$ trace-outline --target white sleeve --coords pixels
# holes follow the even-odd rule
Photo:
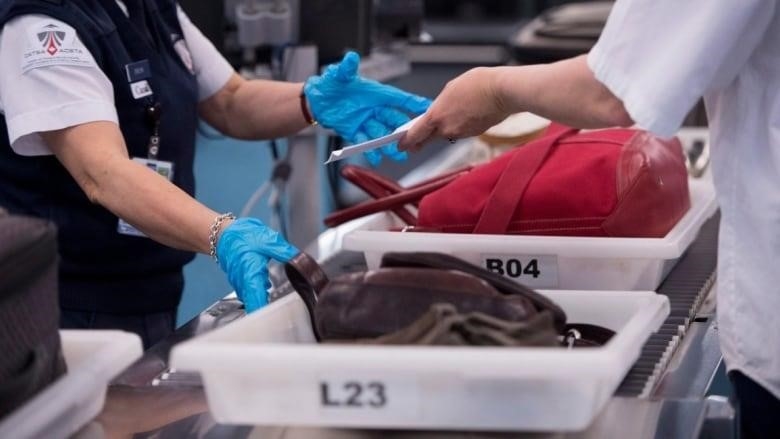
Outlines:
[[[193,70],[196,76],[198,85],[199,102],[209,98],[223,87],[234,73],[234,69],[214,46],[191,21],[181,8],[177,6],[178,18],[184,34],[184,38],[191,54]]]
[[[5,115],[11,147],[20,155],[50,155],[50,151],[38,133],[60,129],[96,121],[109,121],[117,123],[112,83],[99,68],[91,54],[79,39],[74,29],[62,22],[42,15],[24,15],[7,22],[0,34],[0,111]]]
[[[632,119],[641,127],[662,136],[671,136],[678,130],[685,116],[705,92],[722,88],[731,83],[759,44],[773,16],[776,0],[617,0],[600,39],[588,55],[588,63],[596,78],[621,99]]]

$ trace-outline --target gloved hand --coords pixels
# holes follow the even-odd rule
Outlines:
[[[304,92],[314,119],[323,126],[331,129],[352,143],[359,143],[389,134],[398,127],[411,119],[407,113],[416,115],[424,113],[431,104],[431,100],[358,76],[358,69],[360,58],[356,52],[348,52],[340,63],[328,66],[322,75],[309,77],[304,86]],[[408,154],[397,149],[397,144],[393,143],[381,148],[382,153],[396,160],[404,160]],[[375,166],[381,162],[381,154],[376,149],[365,153],[368,162]]]
[[[229,225],[223,230],[216,247],[216,252],[220,267],[226,272],[231,286],[235,289],[239,299],[243,302],[247,313],[254,311],[265,306],[268,302],[267,292],[271,285],[268,275],[267,264],[271,258],[283,263],[288,261],[300,251],[290,244],[278,233],[256,218],[239,218]]]

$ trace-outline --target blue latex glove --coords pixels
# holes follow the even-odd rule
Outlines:
[[[278,233],[256,218],[241,218],[236,220],[223,230],[216,247],[216,252],[220,267],[226,272],[231,286],[235,289],[239,298],[244,304],[247,313],[254,311],[265,306],[268,302],[267,292],[271,285],[268,275],[267,264],[271,258],[284,263],[288,261],[300,251],[290,244]]]
[[[340,63],[328,66],[322,76],[312,76],[305,83],[304,90],[312,115],[322,126],[332,129],[342,137],[353,143],[359,143],[389,134],[410,119],[408,113],[415,115],[423,114],[431,104],[431,100],[359,76],[358,69],[360,58],[356,52],[348,52]],[[407,156],[406,152],[397,150],[397,143],[392,143],[381,148],[382,153],[396,160],[404,160]],[[381,154],[377,149],[365,153],[367,159],[374,167],[381,162]]]

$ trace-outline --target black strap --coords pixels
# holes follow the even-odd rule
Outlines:
[[[616,333],[610,329],[596,325],[591,324],[571,323],[566,325],[563,335],[563,345],[566,347],[599,347],[605,345]]]

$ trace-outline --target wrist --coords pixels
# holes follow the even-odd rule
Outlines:
[[[305,83],[301,89],[299,97],[300,105],[301,112],[304,119],[308,125],[317,125],[318,123],[314,117],[312,111],[305,93]]]
[[[517,71],[511,67],[494,67],[491,72],[491,76],[488,82],[489,86],[489,91],[499,111],[508,114],[513,114],[522,111],[519,107],[514,91],[518,80],[517,75]]]
[[[217,244],[218,244],[223,232],[227,228],[237,220],[233,217],[228,217],[228,219],[224,220],[219,227],[218,231],[217,232]]]
[[[230,212],[221,214],[214,218],[209,228],[209,254],[214,258],[215,262],[219,263],[217,252],[218,243],[225,228],[226,228],[237,218]]]
[[[514,112],[512,108],[513,107],[509,93],[508,86],[508,73],[501,67],[495,67],[490,73],[490,77],[488,81],[488,93],[496,104],[496,108],[503,113],[510,114]]]

